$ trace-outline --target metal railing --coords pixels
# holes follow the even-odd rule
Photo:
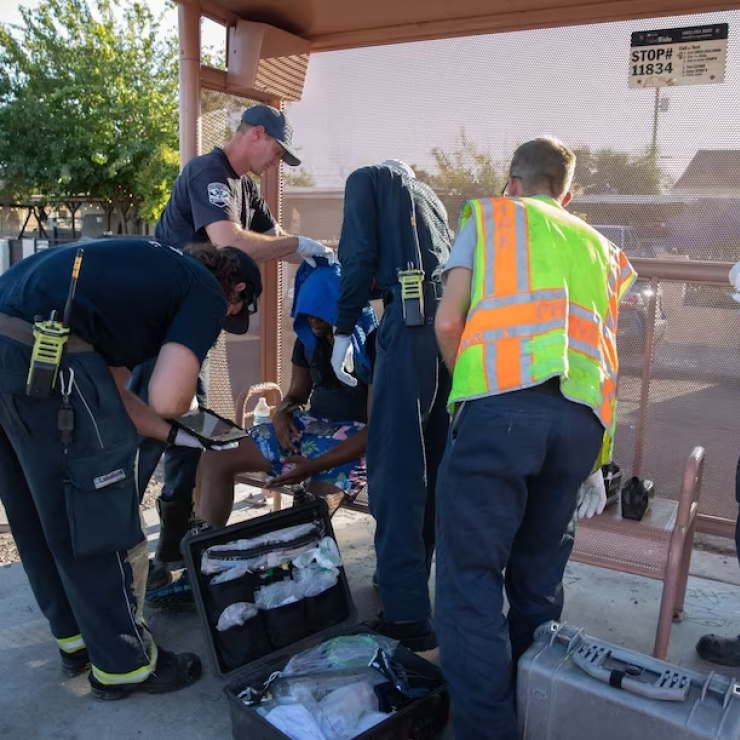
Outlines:
[[[700,503],[697,529],[702,532],[727,537],[733,537],[737,512],[734,493],[734,472],[740,448],[740,306],[733,303],[728,278],[730,263],[635,258],[631,260],[641,280],[639,310],[644,311],[644,337],[627,331],[618,339],[620,356],[619,413],[615,459],[629,475],[654,479],[658,495],[674,499],[678,496],[683,458],[689,445],[704,445],[707,455],[707,473]],[[634,320],[623,305],[620,314],[620,331]],[[715,303],[703,304],[693,297],[708,289]],[[636,344],[641,352],[635,353]]]

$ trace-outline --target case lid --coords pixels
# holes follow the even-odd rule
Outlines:
[[[206,600],[206,588],[211,577],[201,573],[201,554],[210,546],[226,544],[236,540],[256,537],[278,530],[305,524],[316,523],[323,528],[323,535],[336,540],[327,505],[323,499],[317,499],[283,510],[221,528],[192,531],[182,540],[181,549],[190,577],[190,583],[209,658],[217,675],[228,678],[242,671],[247,665],[252,671],[283,656],[288,659],[293,655],[337,634],[338,631],[354,625],[357,619],[357,612],[343,566],[339,567],[338,582],[342,591],[346,608],[346,617],[329,628],[309,635],[280,649],[271,652],[256,660],[231,668],[227,667],[219,656],[215,640],[216,629],[209,622]]]

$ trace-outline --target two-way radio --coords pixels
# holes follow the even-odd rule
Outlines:
[[[412,261],[407,262],[407,269],[398,269],[398,278],[401,288],[401,299],[404,324],[409,327],[423,326],[425,322],[424,301],[424,293],[423,286],[425,273],[424,272],[416,219],[416,212],[413,194],[409,188],[410,208],[410,223],[414,239],[414,244],[418,263],[416,267]]]
[[[57,311],[53,310],[48,320],[44,321],[40,315],[35,318],[33,329],[34,342],[26,388],[26,395],[38,398],[46,398],[50,396],[56,383],[65,345],[70,335],[69,323],[84,251],[80,247],[76,252],[67,300],[62,321],[56,321]]]

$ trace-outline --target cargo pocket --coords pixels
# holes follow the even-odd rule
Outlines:
[[[235,603],[246,602],[253,602],[255,589],[256,577],[249,572],[241,576],[226,581],[213,583],[219,576],[214,577],[208,585],[207,590],[206,607],[209,620],[215,625],[225,608]]]
[[[232,669],[241,667],[268,654],[272,649],[270,642],[267,635],[261,613],[259,611],[255,616],[247,620],[241,625],[234,626],[224,631],[215,631],[216,642],[222,662],[227,668]]]
[[[280,649],[300,640],[307,635],[307,629],[305,617],[305,607],[304,598],[299,601],[271,609],[261,610],[268,637],[274,649]]]
[[[90,557],[122,551],[128,551],[145,539],[139,514],[137,485],[135,473],[137,446],[135,441],[129,441],[102,449],[94,454],[67,460],[64,487],[73,553],[78,558]]]
[[[307,629],[309,633],[317,633],[337,624],[348,617],[346,605],[341,583],[337,582],[335,585],[315,595],[305,597],[305,608]]]

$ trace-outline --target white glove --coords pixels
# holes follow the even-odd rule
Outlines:
[[[175,437],[174,444],[175,446],[186,447],[197,449],[204,449],[204,447],[200,441],[196,437],[181,429],[179,429]]]
[[[298,242],[298,247],[297,252],[311,267],[316,267],[316,263],[313,257],[318,256],[326,258],[331,266],[337,261],[336,254],[332,249],[319,242],[304,236],[297,236]]]
[[[579,518],[590,518],[595,514],[601,514],[606,506],[606,490],[603,475],[600,468],[594,473],[581,485],[578,495],[578,508],[577,510]]]
[[[351,337],[343,335],[335,335],[331,363],[333,369],[337,378],[346,385],[354,388],[357,384],[357,380],[350,373],[354,370],[353,349],[351,341]]]
[[[174,443],[175,446],[186,447],[203,450],[205,449],[204,445],[194,436],[184,430],[181,429],[177,431]],[[208,448],[209,450],[222,451],[236,448],[240,445],[238,441],[234,441],[220,445],[214,445]]]
[[[732,296],[736,302],[740,302],[740,262],[737,262],[732,268],[729,273],[729,283],[734,287],[735,292]]]

